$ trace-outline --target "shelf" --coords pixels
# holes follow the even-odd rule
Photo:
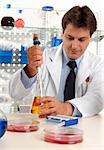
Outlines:
[[[24,48],[25,49],[30,45],[32,45],[32,38],[34,33],[36,33],[39,35],[39,39],[41,42],[41,46],[44,48],[49,47],[55,46],[54,39],[55,41],[58,46],[57,42],[60,42],[61,40],[61,35],[62,31],[61,29],[51,28],[36,28],[30,27],[18,28],[14,27],[13,29],[9,30],[4,30],[1,26],[0,28],[0,41],[2,40],[6,43],[5,41],[12,42],[13,45],[14,43],[14,47],[12,50],[12,61],[10,62],[1,62],[0,67],[0,69],[5,71],[9,74],[12,74],[20,68],[27,64],[27,60],[26,49],[25,51],[23,50],[23,46],[27,46],[25,47]],[[94,34],[92,38],[92,41],[89,47],[90,50],[92,50],[92,52],[98,55],[104,55],[103,48],[101,52],[102,43],[104,36],[104,31],[97,30]],[[2,45],[0,45],[0,50],[2,50]],[[6,58],[3,59],[7,60]]]

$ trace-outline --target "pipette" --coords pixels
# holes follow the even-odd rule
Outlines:
[[[40,90],[40,95],[42,98],[43,94],[42,85],[42,81],[40,71],[40,67],[38,67],[38,78]],[[33,44],[36,45],[40,45],[40,41],[38,39],[38,35],[36,34],[34,34],[33,39]]]

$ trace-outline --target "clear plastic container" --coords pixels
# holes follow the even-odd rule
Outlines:
[[[44,141],[53,143],[66,144],[74,144],[79,143],[83,141],[83,131],[77,128],[65,127],[59,127],[61,128],[50,129],[52,130],[49,129],[45,129],[44,132]]]
[[[16,132],[28,132],[37,131],[39,128],[39,121],[35,118],[36,117],[30,114],[14,114],[14,115],[13,117],[13,113],[12,116],[9,117],[8,122],[7,130],[9,131]]]

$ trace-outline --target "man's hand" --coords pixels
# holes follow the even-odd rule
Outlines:
[[[32,77],[36,75],[38,71],[37,69],[40,65],[41,67],[42,61],[42,50],[40,46],[39,45],[35,45],[29,48],[28,49],[27,53],[28,61],[28,65],[25,66],[24,70],[26,73],[28,77]]]
[[[72,105],[69,103],[65,102],[61,102],[53,97],[49,97],[48,96],[44,97],[40,99],[42,104],[43,105],[39,106],[40,114],[39,113],[40,117],[43,115],[55,115],[53,114],[57,115],[55,114],[64,115],[71,116],[73,112],[73,108],[74,109]]]

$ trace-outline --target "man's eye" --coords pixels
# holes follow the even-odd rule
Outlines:
[[[73,40],[75,39],[71,37],[67,37],[68,40]]]
[[[80,43],[81,42],[85,41],[85,39],[79,39]]]

